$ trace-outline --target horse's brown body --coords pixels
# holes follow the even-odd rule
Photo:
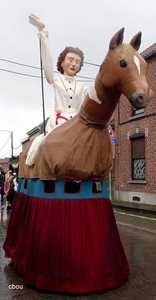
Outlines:
[[[79,114],[69,121],[60,126],[51,132],[40,147],[37,157],[36,162],[33,166],[29,167],[25,165],[25,161],[27,150],[21,154],[21,158],[19,174],[19,178],[38,178],[45,180],[67,178],[78,180],[106,178],[111,170],[112,164],[112,148],[107,128],[107,124],[118,103],[121,94],[124,94],[136,108],[142,108],[146,107],[153,94],[145,78],[147,68],[147,64],[137,51],[141,42],[141,33],[139,33],[131,40],[130,44],[122,44],[124,29],[120,29],[113,37],[110,42],[108,54],[100,67],[100,69],[95,81],[95,87],[91,87],[88,94],[85,99]]]

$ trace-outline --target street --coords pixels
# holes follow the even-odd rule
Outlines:
[[[121,239],[126,254],[130,269],[130,276],[122,285],[112,289],[104,290],[103,292],[86,294],[64,294],[52,292],[40,291],[31,286],[24,285],[22,276],[16,273],[16,272],[12,267],[10,263],[10,259],[4,257],[4,252],[2,247],[4,242],[10,214],[6,212],[6,208],[0,210],[0,221],[1,225],[0,232],[0,299],[7,300],[11,299],[15,300],[19,299],[24,300],[37,300],[46,299],[65,300],[69,299],[74,300],[103,300],[101,299],[110,300],[156,300],[156,215],[150,215],[124,211],[119,209],[114,208],[114,211]]]

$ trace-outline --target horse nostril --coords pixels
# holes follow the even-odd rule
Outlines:
[[[137,103],[143,103],[141,102],[145,101],[145,96],[141,94],[139,95],[138,96],[136,100],[137,101],[139,102]]]

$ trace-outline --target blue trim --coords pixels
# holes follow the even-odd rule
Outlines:
[[[94,194],[92,192],[92,180],[88,180],[82,181],[80,193],[76,194],[65,194],[64,191],[64,183],[67,181],[72,181],[69,179],[60,179],[56,181],[55,193],[49,194],[44,192],[44,181],[43,181],[39,179],[32,179],[28,178],[27,181],[28,179],[27,189],[24,189],[24,185],[25,179],[19,179],[18,188],[17,192],[20,192],[30,196],[41,198],[52,199],[50,198],[71,199],[96,198],[104,198],[108,199],[109,198],[105,179],[99,181],[102,182],[102,193],[98,193]]]

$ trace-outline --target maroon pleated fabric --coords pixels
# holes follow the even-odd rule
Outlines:
[[[46,199],[27,196],[18,192],[13,205],[4,248],[7,257],[11,257],[14,262],[14,268],[20,273],[24,274],[24,283],[34,285],[39,289],[63,292],[76,293],[86,293],[94,291],[101,291],[106,288],[116,287],[118,285],[129,276],[129,268],[120,239],[110,200],[101,198],[99,199]]]

